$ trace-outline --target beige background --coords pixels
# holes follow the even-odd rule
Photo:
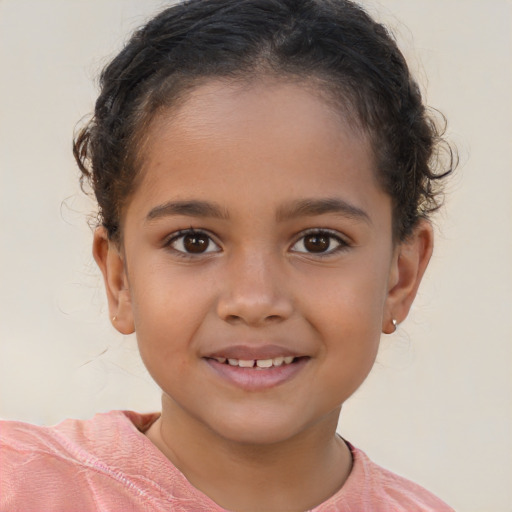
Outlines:
[[[365,2],[371,12],[392,25],[430,103],[445,113],[450,121],[450,136],[459,147],[462,166],[450,185],[445,212],[435,219],[439,226],[435,256],[412,313],[396,335],[384,338],[378,362],[370,378],[346,405],[340,427],[344,436],[363,449],[377,462],[426,486],[462,512],[510,512],[512,508],[512,263],[512,77],[511,46],[512,4],[510,0],[374,0]],[[93,79],[129,33],[165,2],[144,0],[0,0],[0,416],[49,425],[67,417],[89,417],[95,412],[117,407],[151,411],[159,407],[159,395],[138,359],[134,340],[117,335],[108,323],[100,278],[90,255],[91,234],[84,217],[94,206],[78,192],[76,168],[71,156],[71,134],[76,121],[91,110],[95,95]]]

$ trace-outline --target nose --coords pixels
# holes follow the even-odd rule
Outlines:
[[[280,262],[268,255],[245,249],[241,254],[233,255],[227,265],[223,280],[222,292],[218,300],[217,307],[218,316],[223,320],[232,324],[242,323],[251,326],[265,325],[269,323],[281,322],[290,317],[293,311],[293,304],[290,296],[283,284],[284,271]]]

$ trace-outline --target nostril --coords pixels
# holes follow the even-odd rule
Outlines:
[[[283,297],[279,297],[268,294],[264,296],[258,296],[255,291],[252,295],[248,292],[246,293],[231,293],[224,297],[220,297],[216,307],[216,311],[219,317],[226,322],[232,324],[244,323],[248,325],[260,325],[268,323],[277,323],[282,321],[291,315],[292,309],[291,302]]]
[[[229,323],[246,322],[242,316],[241,316],[230,314],[225,317],[225,321]],[[278,322],[282,320],[284,318],[279,315],[268,315],[263,318],[262,323],[269,322]]]

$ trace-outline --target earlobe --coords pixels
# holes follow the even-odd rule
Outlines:
[[[431,224],[425,220],[420,220],[413,233],[403,242],[397,248],[390,274],[390,286],[386,302],[385,313],[383,319],[382,332],[389,334],[395,332],[394,319],[399,323],[403,322],[407,316],[431,257],[433,249],[433,230]]]
[[[118,246],[114,242],[109,239],[105,228],[101,226],[96,229],[94,234],[93,249],[93,255],[96,262],[102,273],[106,291],[109,308],[110,317],[115,328],[123,334],[130,334],[134,332],[134,326],[130,292],[126,274],[125,261]]]

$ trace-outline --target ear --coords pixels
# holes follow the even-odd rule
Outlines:
[[[426,220],[420,220],[413,233],[396,247],[391,270],[382,327],[382,332],[389,334],[393,333],[397,327],[393,324],[393,319],[398,323],[404,321],[408,314],[423,276],[431,257],[433,249],[433,230],[431,224]]]
[[[135,331],[133,317],[132,307],[128,281],[126,272],[125,261],[117,244],[109,239],[105,227],[98,227],[95,231],[93,245],[93,256],[103,275],[105,287],[107,295],[110,317],[115,328],[123,334],[130,334]]]

